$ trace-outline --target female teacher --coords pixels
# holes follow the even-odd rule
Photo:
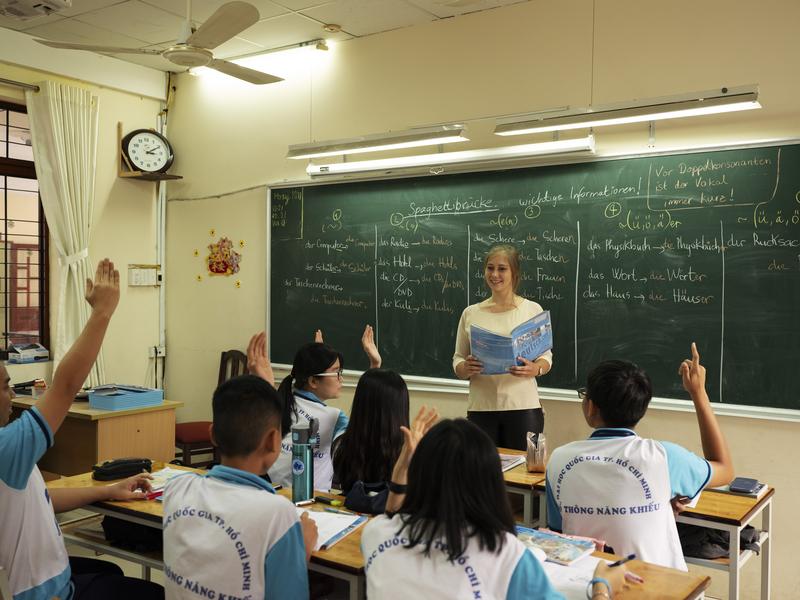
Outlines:
[[[459,323],[453,360],[453,368],[458,378],[470,380],[468,418],[486,432],[498,446],[522,450],[526,448],[526,432],[544,432],[544,416],[539,400],[536,377],[548,373],[552,365],[552,352],[549,351],[532,361],[520,357],[518,366],[510,367],[509,374],[482,375],[483,364],[470,353],[470,327],[474,324],[501,335],[509,335],[513,328],[544,311],[540,305],[515,294],[520,280],[520,254],[513,246],[503,244],[492,247],[487,254],[484,267],[484,278],[492,296],[479,303],[468,306],[463,312]]]

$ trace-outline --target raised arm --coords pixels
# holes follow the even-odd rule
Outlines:
[[[386,512],[395,512],[399,510],[405,497],[405,488],[407,484],[408,468],[417,445],[421,439],[436,422],[440,416],[435,408],[428,408],[422,405],[410,428],[401,425],[401,430],[404,436],[404,444],[393,469],[390,485],[390,491],[386,504]]]
[[[734,478],[734,469],[727,443],[713,411],[705,388],[706,374],[705,367],[700,364],[700,356],[694,341],[691,345],[692,359],[684,360],[680,366],[679,373],[682,378],[684,388],[688,391],[694,404],[698,420],[704,457],[708,460],[712,468],[712,474],[708,485],[713,487],[729,483]]]
[[[87,279],[85,296],[92,309],[91,314],[81,333],[59,364],[50,387],[36,404],[36,408],[45,419],[54,433],[61,425],[77,393],[85,381],[97,357],[109,323],[119,301],[119,273],[114,267],[113,262],[106,258],[99,262],[96,271],[94,281]]]
[[[371,325],[366,325],[361,339],[362,347],[369,360],[370,368],[379,368],[382,363],[382,359],[374,340],[374,332]]]
[[[275,387],[275,381],[274,374],[268,354],[267,349],[266,336],[266,332],[261,332],[252,336],[248,345],[247,352],[247,360],[248,372],[253,375],[260,377]]]

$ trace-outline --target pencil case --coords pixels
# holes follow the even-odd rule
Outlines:
[[[103,462],[102,464],[93,466],[93,471],[92,478],[99,481],[107,481],[125,478],[142,473],[143,471],[152,472],[152,460],[144,458],[122,458]]]

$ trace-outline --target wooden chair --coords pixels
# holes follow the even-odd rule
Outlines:
[[[210,422],[205,420],[198,422],[189,422],[176,424],[175,445],[181,452],[179,457],[185,466],[194,467],[204,467],[209,465],[213,462],[218,462],[218,456],[208,433]],[[238,350],[233,349],[221,352],[218,385],[231,378],[247,373],[247,358],[245,354]],[[213,454],[213,459],[203,460],[194,463],[193,456]]]

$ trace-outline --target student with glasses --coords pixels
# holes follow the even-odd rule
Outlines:
[[[278,388],[278,394],[283,402],[284,410],[282,427],[285,434],[281,444],[281,454],[267,473],[274,484],[292,486],[292,451],[291,428],[303,419],[309,422],[312,418],[318,421],[319,444],[314,450],[314,489],[323,490],[330,489],[333,476],[333,467],[331,459],[331,448],[333,441],[343,434],[348,425],[348,416],[339,409],[326,405],[327,401],[338,397],[342,387],[343,355],[322,341],[322,334],[318,330],[315,342],[303,345],[295,355],[291,372],[283,380]],[[250,372],[271,382],[271,368],[266,352],[265,335],[261,334],[252,339],[248,351],[248,365]],[[367,325],[361,340],[373,368],[380,366],[380,358],[372,340],[372,328]]]

